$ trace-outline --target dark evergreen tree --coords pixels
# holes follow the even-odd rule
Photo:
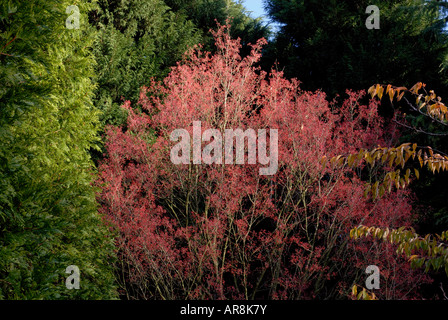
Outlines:
[[[314,90],[321,89],[330,95],[343,94],[346,88],[357,89],[366,89],[375,83],[391,83],[396,85],[411,86],[420,80],[441,94],[446,92],[442,79],[447,79],[446,70],[442,70],[441,65],[448,53],[448,43],[443,21],[439,8],[434,1],[416,0],[398,0],[394,1],[376,0],[369,1],[337,0],[264,0],[265,5],[270,18],[281,24],[280,30],[269,52],[269,64],[277,60],[287,76],[296,77],[303,82],[302,88]],[[376,5],[380,11],[380,29],[370,29],[366,28],[366,21],[371,13],[366,13],[366,8],[370,5]]]
[[[165,0],[166,4],[175,11],[184,13],[198,28],[201,32],[203,44],[209,47],[214,46],[213,36],[209,33],[209,29],[216,29],[216,22],[222,24],[226,24],[226,19],[230,19],[232,26],[230,32],[233,38],[240,37],[243,45],[250,43],[254,43],[259,39],[263,37],[268,37],[270,33],[269,28],[262,22],[261,18],[252,18],[241,2],[232,0]]]

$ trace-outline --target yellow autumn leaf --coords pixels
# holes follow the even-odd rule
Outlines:
[[[357,295],[357,286],[355,285],[353,285],[352,290],[352,294],[355,298]]]
[[[390,98],[391,103],[393,100],[393,99],[395,92],[392,88],[390,88],[388,94]]]
[[[375,85],[371,86],[368,90],[368,92],[372,97],[373,98],[376,93],[375,90]]]
[[[412,255],[409,257],[409,261],[411,261],[418,257],[418,255]]]
[[[382,97],[384,89],[381,85],[378,91],[378,96],[381,101]]]

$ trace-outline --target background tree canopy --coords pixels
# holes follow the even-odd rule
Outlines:
[[[252,19],[240,0],[81,0],[74,3],[67,0],[8,0],[0,2],[0,249],[0,299],[102,299],[154,297],[311,298],[350,297],[350,288],[365,274],[360,265],[368,258],[394,271],[383,275],[387,290],[375,296],[408,298],[411,288],[423,287],[432,279],[447,281],[435,272],[445,266],[447,251],[438,249],[447,238],[448,220],[446,157],[448,153],[447,110],[441,99],[448,99],[448,73],[447,2],[431,0],[341,0],[262,0],[271,20],[281,25],[275,35],[261,18]],[[168,129],[188,127],[195,116],[212,125],[281,128],[279,174],[270,180],[252,173],[253,167],[176,167],[167,159]],[[384,181],[406,186],[413,180],[411,160],[424,146],[428,146],[445,160],[421,168],[410,188],[386,193],[386,183],[373,198],[363,197],[365,184]],[[65,283],[67,266],[77,265],[81,272],[81,290],[67,290]],[[393,243],[377,243],[370,233],[389,235],[389,228],[407,255],[398,257]],[[369,4],[380,8],[380,29],[368,29],[365,25]],[[392,174],[399,163],[379,167],[379,157],[403,160],[403,173]],[[437,283],[411,297],[441,297]],[[415,238],[436,257],[416,256],[417,248],[408,243]],[[70,28],[73,11],[66,8],[75,5],[79,10],[79,28]],[[437,241],[402,228],[413,226],[420,234],[440,232]],[[411,268],[410,256],[416,265],[432,265],[429,274]],[[400,99],[388,99],[390,92],[404,86]],[[432,167],[445,171],[432,177]],[[412,85],[423,81],[419,93]]]
[[[264,0],[267,12],[272,20],[281,24],[280,30],[270,48],[269,63],[277,60],[288,77],[296,77],[302,81],[303,88],[311,90],[321,89],[329,95],[343,94],[346,88],[356,89],[366,89],[374,83],[394,83],[406,86],[411,86],[419,81],[426,83],[442,96],[447,92],[444,85],[447,78],[446,69],[440,66],[447,57],[447,48],[448,44],[443,17],[440,8],[435,1],[411,0],[386,1],[378,0],[368,1],[304,0]],[[370,13],[366,15],[366,8],[370,5],[376,5],[380,10],[380,29],[366,29],[365,22]]]
[[[216,1],[206,0],[193,1],[177,0],[139,0],[121,1],[99,0],[97,9],[90,12],[90,23],[99,30],[94,47],[94,51],[97,63],[96,69],[98,86],[95,92],[94,102],[97,108],[104,112],[100,117],[102,124],[123,124],[127,114],[119,107],[125,99],[137,103],[141,86],[145,85],[152,77],[159,80],[164,78],[189,47],[201,43],[212,51],[213,41],[209,31],[216,27],[216,22],[223,24],[230,18],[232,22],[232,37],[240,37],[245,44],[254,43],[260,38],[268,36],[268,29],[257,19],[253,19],[248,16],[243,6],[231,0],[220,0]]]

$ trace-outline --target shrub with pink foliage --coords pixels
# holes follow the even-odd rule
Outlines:
[[[381,271],[381,288],[374,293],[380,298],[398,299],[415,298],[418,286],[428,280],[425,275],[411,269],[406,259],[398,258],[392,245],[367,240],[354,242],[349,239],[349,230],[360,223],[392,228],[410,224],[412,209],[411,194],[404,190],[394,191],[374,201],[364,195],[364,179],[381,174],[381,170],[365,168],[356,172],[349,168],[332,169],[330,163],[323,165],[322,158],[352,153],[362,148],[391,145],[396,142],[396,134],[386,128],[378,114],[376,102],[372,99],[368,106],[360,103],[366,92],[347,92],[348,97],[339,107],[337,102],[328,103],[323,92],[303,92],[298,80],[286,80],[281,72],[273,71],[268,75],[256,67],[265,40],[260,40],[246,58],[240,58],[240,41],[230,39],[227,26],[221,26],[215,33],[217,51],[214,55],[197,49],[190,52],[185,60],[176,66],[162,84],[152,83],[151,87],[142,89],[139,110],[126,103],[122,106],[129,111],[127,128],[107,127],[107,156],[99,167],[102,191],[98,196],[102,211],[118,230],[116,244],[120,262],[117,266],[125,296],[134,299],[305,299],[348,298],[352,284],[363,285],[367,275],[363,272],[368,265],[378,265]],[[175,143],[169,139],[174,129],[187,129],[192,136],[192,121],[202,121],[202,130],[213,128],[222,132],[226,129],[278,129],[278,151],[278,169],[273,176],[259,174],[260,164],[172,164],[169,153]]]

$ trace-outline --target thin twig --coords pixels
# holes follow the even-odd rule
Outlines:
[[[393,122],[399,125],[407,128],[419,133],[421,133],[432,136],[448,136],[448,133],[434,133],[425,131],[419,128],[413,127],[398,121],[394,119],[392,119]]]
[[[16,39],[17,35],[15,35],[13,39],[8,42],[7,44],[2,47],[2,50],[5,48]]]
[[[434,121],[444,126],[448,126],[448,123],[446,122],[444,122],[436,118],[435,118],[429,114],[423,112],[408,101],[407,98],[403,97],[403,98],[411,108],[413,110],[427,117],[428,117]]]
[[[442,282],[440,282],[440,287],[441,289],[445,300],[448,300],[448,297],[447,297],[445,292],[443,288]]]

